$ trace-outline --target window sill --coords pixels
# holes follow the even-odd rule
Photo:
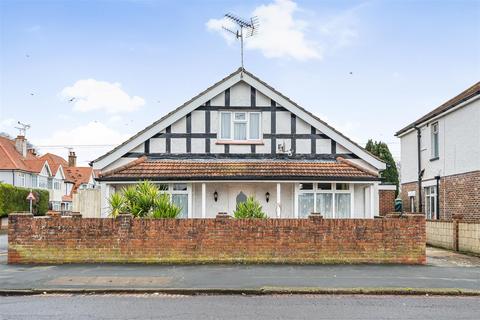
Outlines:
[[[265,143],[261,140],[218,140],[217,139],[216,144],[221,145],[227,145],[225,144],[232,145],[262,145]]]
[[[433,157],[435,158],[431,158],[430,161],[434,161],[439,160],[439,157]]]

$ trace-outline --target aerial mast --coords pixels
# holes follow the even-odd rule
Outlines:
[[[248,20],[244,19],[230,13],[225,14],[225,18],[234,23],[238,26],[238,30],[233,30],[227,27],[223,26],[222,27],[224,30],[234,35],[236,39],[240,39],[241,49],[241,68],[244,69],[244,37],[250,37],[254,36],[257,32],[259,26],[258,17],[252,17]],[[246,32],[244,35],[244,31]]]

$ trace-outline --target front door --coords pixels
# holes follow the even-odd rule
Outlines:
[[[247,197],[255,196],[255,188],[252,184],[238,183],[234,183],[229,186],[228,195],[229,211],[228,209],[229,214],[233,214],[236,209],[237,203],[245,201]]]

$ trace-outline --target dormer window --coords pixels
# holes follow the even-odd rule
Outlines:
[[[260,117],[261,117],[259,112],[220,112],[220,123],[219,138],[222,140],[245,141],[254,140],[260,140],[260,132],[261,128],[260,123]]]

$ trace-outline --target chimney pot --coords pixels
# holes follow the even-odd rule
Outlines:
[[[76,167],[76,155],[74,151],[70,151],[69,153],[68,160],[69,167]]]

